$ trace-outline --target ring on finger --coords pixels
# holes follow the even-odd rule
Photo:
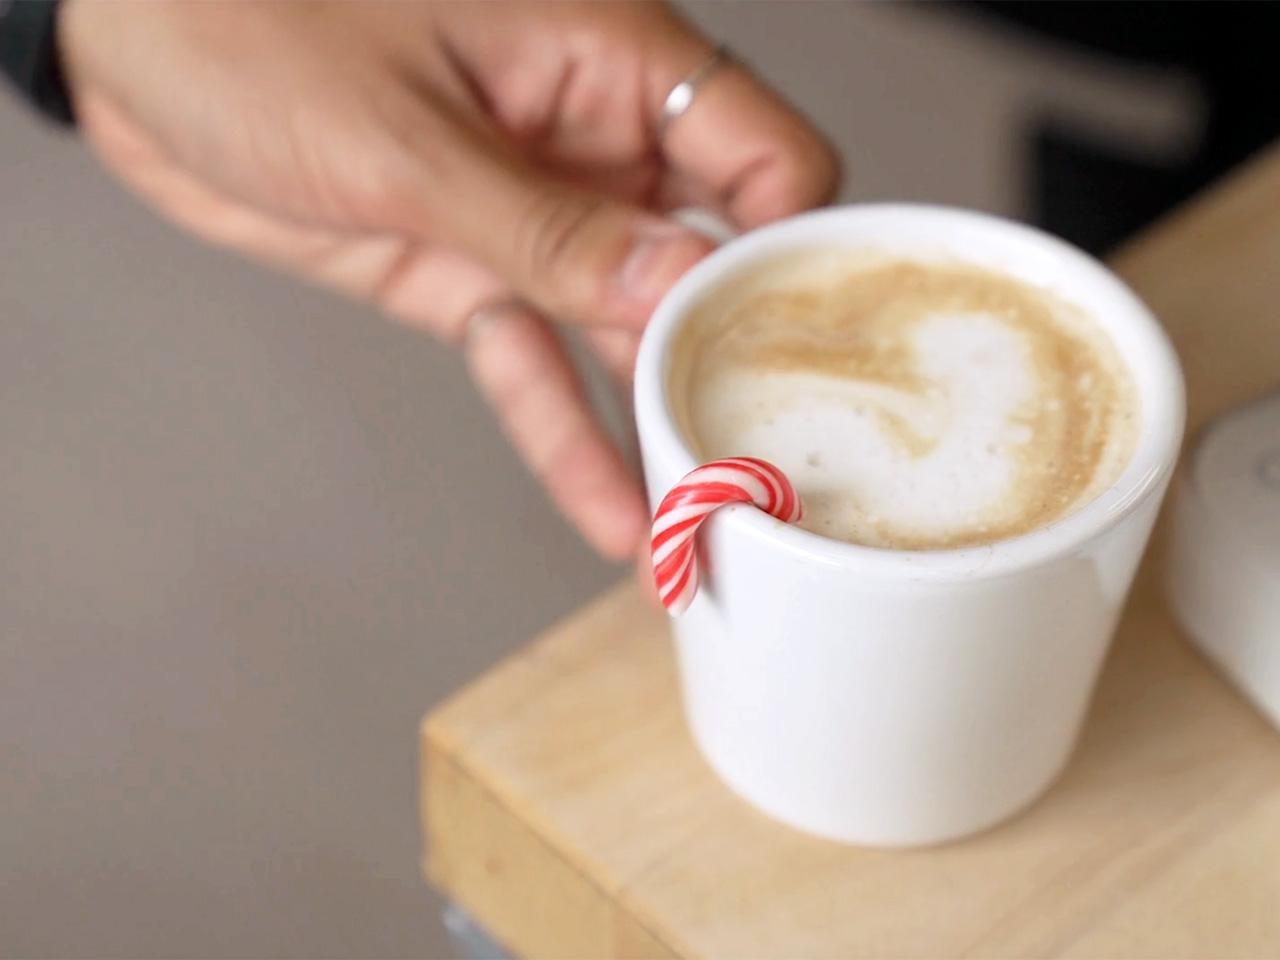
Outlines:
[[[714,48],[709,55],[682,80],[673,87],[664,100],[657,124],[657,133],[659,141],[663,139],[673,123],[689,110],[700,90],[707,80],[721,68],[732,62],[732,57],[727,47],[722,44]]]

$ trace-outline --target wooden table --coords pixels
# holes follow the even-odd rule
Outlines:
[[[1031,811],[980,837],[927,851],[889,852],[850,848],[806,837],[770,821],[731,795],[703,764],[685,731],[665,623],[624,584],[547,633],[430,714],[422,729],[425,866],[430,879],[518,953],[531,957],[1280,957],[1280,738],[1181,639],[1160,600],[1158,533],[1101,681],[1080,748],[1063,779]],[[1131,244],[1113,263],[1163,318],[1184,360],[1190,395],[1190,430],[1221,411],[1280,383],[1280,151],[1273,151]]]

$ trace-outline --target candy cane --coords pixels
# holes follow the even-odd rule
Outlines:
[[[651,557],[660,600],[670,614],[679,615],[688,608],[698,588],[698,573],[695,536],[702,523],[711,512],[728,503],[747,502],[785,522],[797,522],[802,516],[802,502],[787,477],[775,466],[761,459],[742,457],[712,461],[693,470],[663,498],[655,514],[651,538]]]

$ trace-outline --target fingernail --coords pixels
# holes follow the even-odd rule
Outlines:
[[[710,250],[708,241],[674,223],[662,222],[641,227],[617,275],[618,284],[624,296],[629,299],[654,306],[678,278]]]

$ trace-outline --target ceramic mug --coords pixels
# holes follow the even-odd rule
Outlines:
[[[1042,232],[991,216],[940,207],[891,204],[836,207],[798,216],[733,239],[686,274],[660,303],[643,338],[636,371],[635,406],[643,465],[653,505],[698,463],[672,412],[666,390],[672,341],[692,305],[747,264],[813,246],[852,246],[915,259],[968,263],[1023,280],[1082,308],[1109,334],[1135,380],[1141,424],[1131,459],[1117,480],[1094,500],[1054,523],[991,545],[942,551],[881,550],[827,539],[740,504],[716,511],[700,533],[703,584],[689,611],[673,623],[686,715],[695,739],[710,765],[734,791],[775,818],[805,831],[846,842],[888,846],[932,844],[971,834],[1009,817],[1042,794],[1066,763],[1179,450],[1184,421],[1184,388],[1177,358],[1154,316],[1120,280],[1097,260]]]

